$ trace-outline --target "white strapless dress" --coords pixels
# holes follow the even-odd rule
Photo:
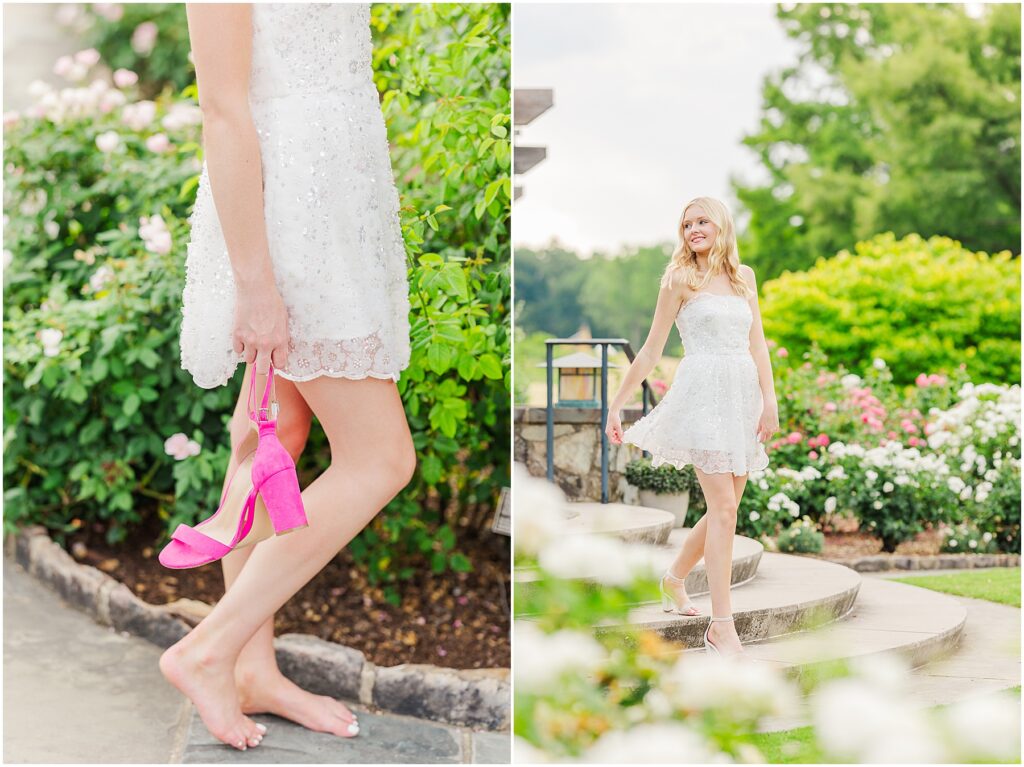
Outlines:
[[[749,331],[753,319],[747,299],[741,296],[702,292],[687,302],[677,314],[676,325],[684,346],[684,356],[677,368],[672,385],[658,404],[645,416],[624,431],[623,440],[652,453],[652,466],[668,463],[678,468],[691,464],[707,473],[732,473],[739,475],[765,468],[769,462],[763,443],[757,439],[755,431],[764,405],[756,365],[749,349]]]
[[[319,376],[397,379],[410,360],[406,258],[384,120],[372,76],[370,14],[368,4],[328,3],[252,3],[253,39],[249,103],[259,139],[263,175],[265,226],[276,283],[287,309],[290,339],[288,363],[278,374],[291,381],[306,381]],[[180,341],[181,365],[201,388],[212,388],[228,383],[242,359],[232,348],[235,301],[234,278],[204,162],[190,223]]]

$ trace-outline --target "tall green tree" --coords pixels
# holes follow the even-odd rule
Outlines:
[[[798,64],[766,78],[763,91],[763,115],[759,129],[743,141],[758,153],[770,179],[763,185],[749,185],[734,177],[735,194],[750,213],[750,223],[741,243],[743,258],[759,268],[760,279],[811,266],[818,256],[827,256],[882,231],[950,236],[974,251],[1019,250],[1020,232],[1020,4],[985,5],[978,15],[969,15],[962,4],[864,4],[824,3],[780,6],[777,15],[789,35],[804,44]]]

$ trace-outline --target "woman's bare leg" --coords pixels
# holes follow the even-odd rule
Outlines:
[[[707,510],[699,521],[694,525],[669,569],[669,572],[679,578],[685,578],[705,554],[708,513]],[[666,581],[665,586],[675,594],[678,603],[685,603],[688,597],[683,584]],[[748,476],[744,474],[739,476],[733,475],[734,490],[737,501],[737,507],[744,491]]]
[[[212,734],[225,742],[249,721],[242,713],[235,683],[235,667],[245,647],[279,607],[318,572],[407,484],[415,468],[415,453],[397,388],[393,382],[370,379],[357,381],[321,377],[296,386],[323,427],[331,447],[332,464],[301,493],[311,527],[264,541],[255,547],[222,600],[192,632],[166,652],[160,662],[166,676],[192,699]]]
[[[301,688],[281,673],[277,665],[274,647],[274,616],[270,616],[260,627],[241,652],[235,668],[235,679],[242,711],[246,714],[270,713],[295,722],[311,730],[341,735],[348,735],[348,725],[357,719],[345,705],[327,696],[313,694]],[[305,447],[311,426],[312,412],[294,383],[278,376],[275,380],[276,397],[280,405],[276,435],[297,464]],[[228,477],[243,456],[256,447],[257,439],[247,412],[247,396],[252,366],[247,365],[238,400],[230,423],[232,455],[228,470]],[[232,552],[221,560],[226,591],[230,589],[255,547],[247,547]]]
[[[716,617],[731,615],[731,595],[732,551],[737,519],[737,501],[734,475],[730,473],[718,474],[695,470],[707,503],[707,531],[704,557],[712,603],[712,615]],[[734,623],[730,621],[712,622],[709,634],[710,641],[727,654],[742,651]]]

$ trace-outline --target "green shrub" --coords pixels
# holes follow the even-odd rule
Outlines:
[[[25,116],[5,130],[5,367],[4,430],[5,530],[36,521],[60,533],[93,521],[104,522],[110,541],[120,541],[145,515],[158,514],[170,530],[178,522],[194,523],[216,507],[228,454],[226,423],[234,404],[243,368],[229,386],[199,393],[179,364],[177,349],[187,223],[200,168],[193,85],[179,95],[165,93],[156,100],[155,120],[135,129],[123,124],[121,102],[132,108],[139,91],[125,88],[111,111],[54,109],[47,117]],[[388,88],[384,98],[410,264],[412,359],[399,384],[420,461],[415,479],[350,547],[374,582],[394,582],[416,572],[412,556],[425,556],[435,570],[468,568],[464,544],[486,526],[501,487],[509,485],[509,175],[508,8],[500,5],[373,7],[379,84]],[[139,233],[142,218],[158,215],[167,227],[172,247],[148,246]],[[175,462],[164,450],[164,441],[178,432],[198,443],[199,454]],[[302,470],[323,468],[330,457],[322,434],[314,429]],[[146,148],[146,139],[158,131],[169,136],[170,152],[159,154]],[[97,138],[111,130],[120,137],[113,152],[98,151]]]
[[[971,252],[949,238],[910,235],[898,240],[889,232],[857,244],[853,253],[844,250],[832,258],[820,259],[807,272],[790,272],[764,283],[761,305],[765,334],[798,358],[815,342],[834,364],[840,363],[857,371],[874,357],[886,360],[897,384],[909,384],[922,372],[951,374],[962,361],[971,381],[1011,382],[1020,380],[1020,260],[1007,251],[993,255]]]
[[[688,465],[682,469],[678,469],[669,464],[663,464],[656,468],[652,466],[651,459],[641,458],[630,461],[625,468],[625,477],[628,483],[642,490],[646,490],[659,494],[679,494],[690,491],[699,486],[692,466]]]
[[[804,516],[799,522],[795,523],[778,535],[777,547],[780,552],[789,553],[819,553],[823,550],[825,541],[824,536],[816,527],[815,523],[808,516]]]

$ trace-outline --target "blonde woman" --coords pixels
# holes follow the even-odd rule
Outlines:
[[[700,615],[683,588],[685,577],[703,556],[711,595],[712,615],[704,635],[705,648],[724,655],[743,653],[731,612],[732,543],[736,528],[737,512],[749,471],[765,468],[769,461],[763,445],[779,428],[778,411],[768,348],[762,330],[753,269],[740,264],[733,221],[727,207],[715,198],[699,197],[686,204],[679,223],[679,243],[664,273],[651,330],[609,406],[606,431],[612,444],[632,443],[653,454],[653,466],[669,463],[679,468],[692,463],[707,503],[707,512],[695,525],[661,583],[663,609],[691,616]],[[674,322],[684,344],[684,357],[676,371],[673,385],[653,411],[623,432],[619,412],[659,360]]]

